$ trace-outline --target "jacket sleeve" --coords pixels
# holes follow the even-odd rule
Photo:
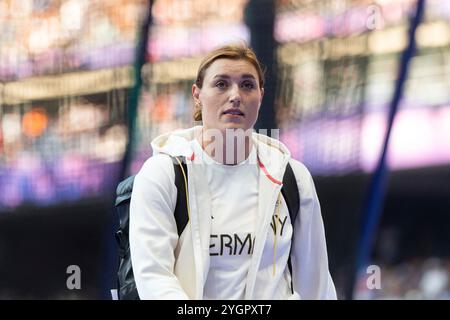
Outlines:
[[[130,215],[129,234],[131,258],[136,284],[140,299],[189,299],[174,273],[175,257],[174,253],[178,240],[177,228],[173,212],[176,204],[177,190],[174,184],[174,172],[171,158],[161,154],[148,159],[136,177],[134,182],[130,205]]]
[[[294,290],[300,295],[301,299],[337,299],[335,287],[329,271],[326,242],[324,228],[319,201],[316,192],[313,180],[309,172],[305,166],[297,161],[290,161],[292,167],[293,167],[299,189],[300,197],[300,211],[295,222],[293,239],[292,244],[292,252],[293,278]]]

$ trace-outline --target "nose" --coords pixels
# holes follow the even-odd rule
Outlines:
[[[239,89],[238,85],[234,84],[230,89],[230,102],[234,105],[232,106],[238,107],[241,101],[241,98]]]

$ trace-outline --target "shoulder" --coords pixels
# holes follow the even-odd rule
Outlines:
[[[140,172],[144,170],[151,170],[157,168],[161,169],[166,167],[170,167],[172,164],[172,159],[169,155],[161,153],[159,153],[148,158],[144,163],[140,171]]]
[[[174,178],[173,161],[171,157],[165,154],[157,154],[147,159],[139,171],[136,176],[136,180],[140,180],[155,181],[162,182],[168,179],[173,180]]]
[[[312,176],[310,172],[304,164],[299,161],[294,159],[290,159],[289,162],[292,168],[295,175],[300,194],[301,199],[314,198],[316,193],[314,183]]]
[[[297,160],[290,158],[289,163],[291,166],[293,170],[296,177],[297,181],[303,181],[303,182],[307,181],[312,180],[312,177],[310,172],[304,164]]]

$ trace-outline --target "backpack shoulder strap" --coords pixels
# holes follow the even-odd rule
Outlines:
[[[283,178],[283,186],[281,191],[286,203],[288,208],[291,221],[293,225],[299,211],[300,206],[300,202],[299,191],[295,175],[290,164],[288,162]]]
[[[300,206],[300,200],[299,191],[295,175],[289,162],[286,167],[284,176],[283,177],[283,186],[281,191],[287,205],[291,221],[292,227],[294,229],[294,223],[296,219],[299,212]],[[292,243],[287,264],[291,275],[291,292],[294,293],[293,284],[293,271],[291,259],[292,247]]]
[[[186,175],[186,180],[187,178],[187,168],[186,161],[185,157],[177,157],[181,163],[181,167],[176,159],[172,157],[175,175],[175,183],[177,190],[177,198],[175,210],[174,215],[176,222],[178,234],[180,236],[185,228],[188,222],[187,200],[186,198],[187,184],[187,179],[185,184],[185,182],[182,167]]]

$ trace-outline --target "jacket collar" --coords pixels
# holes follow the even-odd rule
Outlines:
[[[264,174],[273,182],[277,184],[281,183],[286,165],[290,158],[290,152],[283,143],[278,140],[269,137],[265,135],[253,132],[252,137],[256,147],[258,156],[258,165]],[[192,147],[191,142],[202,128],[202,126],[195,126],[187,129],[178,130],[163,134],[154,139],[151,144],[153,149],[153,154],[164,153],[173,156],[183,156],[192,161],[195,157],[194,151]]]

